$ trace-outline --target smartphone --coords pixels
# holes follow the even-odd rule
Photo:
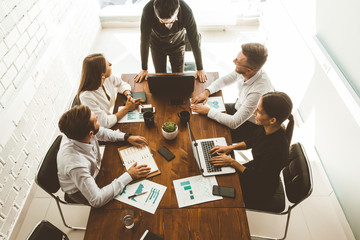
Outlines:
[[[158,148],[158,152],[168,161],[172,160],[175,156],[166,146],[162,146],[159,150]]]
[[[181,105],[185,104],[185,99],[170,99],[169,102],[170,105]]]
[[[142,108],[139,109],[141,109],[141,113],[150,112],[154,112],[154,108],[152,107],[146,107]]]
[[[231,187],[228,187],[215,185],[213,187],[213,195],[226,197],[235,198],[235,189]]]

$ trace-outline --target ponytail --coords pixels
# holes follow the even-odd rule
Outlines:
[[[291,144],[292,134],[293,136],[294,123],[294,119],[292,114],[290,114],[288,118],[289,122],[288,123],[285,131],[287,139],[288,139],[289,144]]]

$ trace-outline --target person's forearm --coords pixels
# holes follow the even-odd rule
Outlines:
[[[116,113],[115,112],[115,116],[116,116],[118,121],[124,117],[129,111],[127,107],[125,105],[125,107],[121,109],[121,110]]]
[[[240,143],[233,145],[231,145],[235,148],[232,150],[246,150],[247,148],[247,146],[245,142],[240,142]]]
[[[242,173],[245,171],[246,167],[241,164],[235,160],[233,160],[230,166],[234,168],[238,171]]]

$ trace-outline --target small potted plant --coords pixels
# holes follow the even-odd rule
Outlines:
[[[162,126],[162,133],[165,139],[170,140],[176,138],[178,131],[178,125],[173,122],[165,122]]]

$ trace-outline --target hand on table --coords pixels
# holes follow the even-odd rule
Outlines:
[[[141,136],[131,136],[129,137],[128,137],[127,141],[131,144],[137,147],[143,147],[143,145],[148,145],[148,142],[146,138]]]
[[[207,106],[196,104],[190,107],[192,111],[197,113],[207,115],[210,110],[211,109]]]
[[[203,92],[196,96],[192,98],[191,104],[196,104],[201,102],[202,100],[204,105],[205,105],[207,101],[210,94],[209,90],[205,89],[207,90],[204,90]]]
[[[198,70],[195,75],[195,79],[198,79],[201,83],[202,81],[202,83],[207,81],[207,76],[204,70]]]
[[[146,177],[149,173],[151,169],[150,167],[147,167],[147,165],[141,165],[137,166],[137,162],[135,162],[127,171],[132,178],[132,179],[136,179]]]
[[[134,79],[136,83],[139,83],[143,81],[143,79],[147,80],[148,76],[148,71],[146,70],[142,70],[136,75],[135,75]]]

